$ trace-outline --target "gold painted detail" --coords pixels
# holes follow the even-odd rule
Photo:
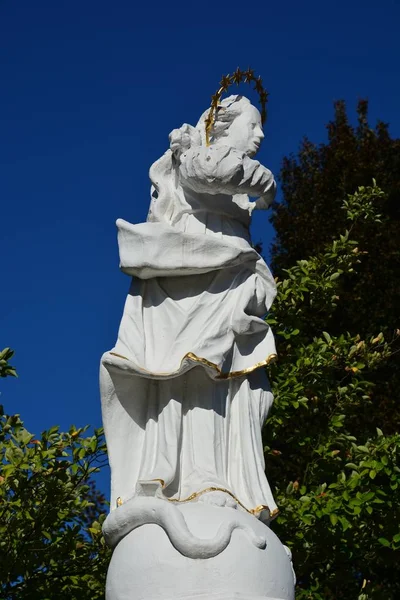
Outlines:
[[[266,120],[266,106],[268,95],[268,93],[263,86],[261,77],[256,77],[253,70],[249,68],[247,71],[242,70],[238,67],[232,75],[226,75],[222,77],[218,91],[212,96],[211,106],[207,117],[205,121],[206,139],[206,145],[210,146],[210,135],[215,121],[219,103],[220,103],[222,94],[227,91],[229,87],[233,84],[247,83],[251,84],[252,82],[255,84],[254,89],[258,93],[261,106],[261,114],[262,124],[264,124]]]
[[[263,511],[268,510],[271,519],[274,519],[279,513],[279,509],[277,508],[271,511],[268,506],[263,504],[251,509],[249,509],[228,489],[215,486],[212,486],[200,491],[192,493],[191,495],[183,499],[170,498],[163,496],[166,500],[172,503],[187,503],[207,493],[214,492],[222,492],[227,494],[236,501],[238,505],[242,507],[248,513],[256,516]],[[159,482],[163,488],[165,488],[165,481],[159,477],[150,481]],[[123,504],[122,498],[118,497],[116,502],[118,507]]]
[[[169,502],[176,503],[186,503],[191,501],[207,493],[214,492],[222,492],[227,494],[235,500],[239,506],[240,506],[247,512],[253,515],[256,515],[267,509],[272,519],[278,515],[279,511],[278,509],[271,511],[267,505],[259,505],[255,508],[249,509],[230,491],[228,489],[215,486],[212,486],[200,491],[192,493],[191,495],[184,499],[166,498]],[[166,483],[161,479],[155,479],[151,481],[159,481],[164,488]]]
[[[162,479],[154,479],[150,481],[159,482],[161,485],[163,489],[165,486],[165,481]]]
[[[237,371],[232,371],[225,373],[221,370],[219,366],[212,362],[202,357],[200,357],[189,351],[182,359],[178,370],[171,372],[164,372],[154,373],[143,368],[140,369],[156,376],[170,376],[178,373],[184,361],[188,359],[214,369],[217,373],[216,379],[224,380],[242,376],[251,373],[257,369],[267,365],[276,360],[277,356],[275,353],[270,354],[267,358],[247,368]],[[130,362],[130,359],[114,352],[109,352],[109,354]]]

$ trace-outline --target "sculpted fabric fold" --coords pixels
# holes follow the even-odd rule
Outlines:
[[[252,159],[245,148],[239,148],[245,130],[250,148],[257,148],[262,134],[259,123],[260,115],[249,103],[240,98],[222,143],[216,142],[206,149],[202,146],[200,132],[186,125],[171,134],[171,148],[151,168],[151,204],[147,222],[135,226],[123,220],[117,221],[121,271],[132,277],[115,347],[103,355],[101,367],[102,410],[112,476],[111,506],[132,501],[146,490],[153,490],[155,481],[163,481],[162,498],[178,506],[183,502],[206,502],[218,495],[217,505],[236,506],[268,520],[277,515],[277,508],[265,474],[261,429],[273,400],[264,366],[276,356],[273,334],[264,319],[276,294],[275,282],[266,264],[250,244],[249,225],[253,208],[266,208],[273,199],[276,184],[270,171]],[[235,139],[235,119],[239,120],[240,137]],[[256,202],[251,202],[247,194],[262,195]]]
[[[111,353],[129,360],[130,369],[145,377],[161,378],[178,376],[197,365],[212,365],[216,368],[207,371],[214,378],[234,372],[244,372],[270,359],[276,353],[273,336],[268,326],[262,318],[269,309],[275,295],[275,284],[267,267],[255,250],[247,243],[241,248],[228,242],[225,237],[219,237],[182,233],[165,224],[148,223],[135,226],[119,221],[119,243],[122,269],[129,274],[142,274],[142,279],[134,278],[126,301],[116,346]],[[103,359],[109,364],[114,361],[109,354]],[[192,275],[184,274],[191,270]],[[163,277],[157,276],[162,271]]]

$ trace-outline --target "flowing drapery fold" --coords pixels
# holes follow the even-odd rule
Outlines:
[[[227,489],[248,511],[266,505],[273,512],[276,508],[264,471],[261,428],[273,399],[265,373],[259,369],[275,356],[274,338],[263,317],[272,303],[275,293],[275,283],[264,261],[248,243],[233,244],[229,237],[180,232],[165,224],[151,223],[134,225],[118,220],[118,229],[121,269],[133,278],[125,306],[116,346],[103,356],[101,371],[103,414],[112,471],[112,504],[119,497],[125,500],[133,496],[138,481],[163,480],[165,497],[172,501],[184,501],[192,497],[199,497],[209,489]]]
[[[119,242],[122,271],[134,276],[125,305],[117,343],[111,354],[107,353],[103,360],[114,364],[116,355],[127,362],[122,367],[144,377],[159,378],[177,377],[197,364],[202,364],[212,378],[226,377],[233,373],[245,373],[269,361],[275,354],[274,340],[269,327],[262,318],[269,309],[275,294],[275,283],[266,265],[254,249],[246,243],[241,248],[227,241],[227,236],[221,237],[176,232],[172,227],[163,224],[147,223],[134,226],[119,220]],[[158,275],[170,272],[169,277]]]
[[[160,482],[164,500],[177,503],[192,501],[234,502],[240,508],[258,515],[276,515],[276,506],[265,474],[261,429],[273,400],[264,366],[276,356],[273,334],[264,319],[276,294],[275,282],[265,262],[250,244],[249,226],[253,208],[268,206],[274,197],[276,186],[271,172],[229,143],[228,137],[208,148],[202,146],[194,128],[185,127],[182,134],[174,133],[173,140],[186,138],[181,150],[176,143],[150,169],[152,199],[147,222],[135,226],[123,220],[117,221],[121,271],[132,277],[115,347],[103,355],[101,365],[102,413],[110,460],[112,485],[111,506],[115,508],[118,498],[124,502],[155,487],[148,482]],[[249,111],[247,132],[253,137],[259,128],[258,118],[246,102],[242,102],[244,112]],[[249,200],[252,193],[263,197],[257,203]],[[193,133],[193,139],[187,140],[187,131]]]

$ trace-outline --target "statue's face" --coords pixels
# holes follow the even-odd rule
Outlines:
[[[247,155],[251,157],[256,154],[264,138],[264,134],[262,129],[261,116],[258,110],[250,104],[246,106],[244,111],[237,117],[234,120],[228,129],[227,136],[229,140],[229,145],[236,149],[242,151]],[[226,137],[224,141],[226,142]]]

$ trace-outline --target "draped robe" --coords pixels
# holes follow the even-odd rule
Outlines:
[[[112,481],[111,506],[115,507],[119,498],[123,503],[135,495],[138,482],[160,481],[166,501],[178,502],[204,500],[211,491],[220,490],[236,500],[240,507],[257,515],[275,515],[276,507],[265,473],[261,429],[273,400],[264,367],[275,355],[274,337],[264,319],[275,295],[275,284],[267,265],[252,247],[249,235],[250,216],[254,206],[247,194],[273,199],[275,185],[272,174],[257,162],[227,146],[189,149],[177,163],[169,150],[152,168],[152,200],[147,222],[136,225],[117,220],[121,270],[132,277],[115,347],[103,355],[101,363],[102,413],[109,454]]]

